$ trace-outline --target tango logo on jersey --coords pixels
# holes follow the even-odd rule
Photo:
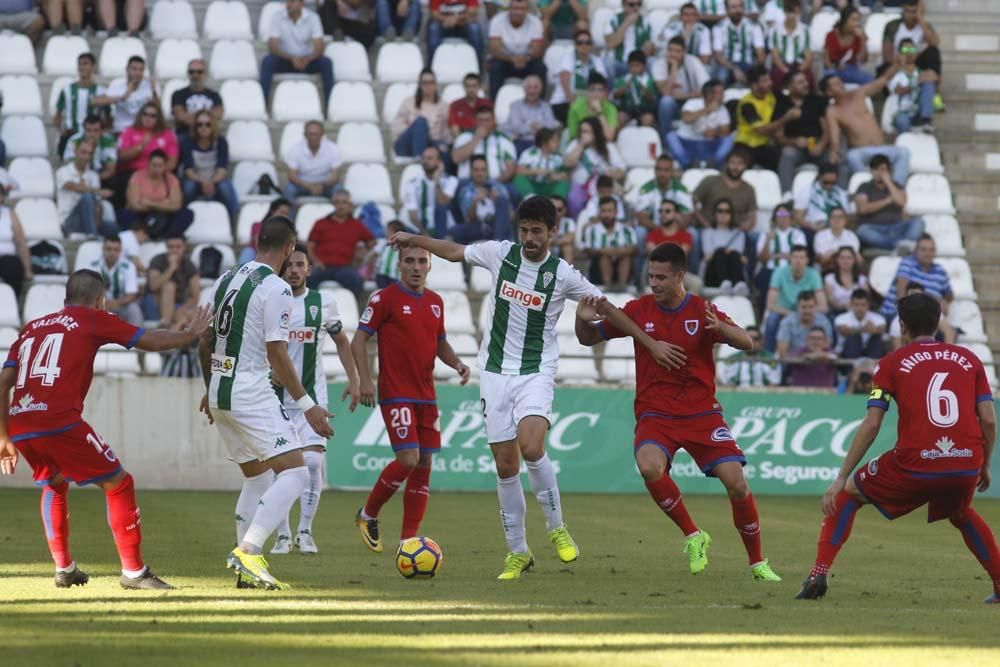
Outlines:
[[[310,315],[312,319],[314,319],[318,316],[319,310],[319,306],[313,305],[309,308]]]
[[[520,287],[504,279],[500,286],[499,296],[506,301],[519,304],[524,306],[530,310],[541,311],[545,302],[545,296],[538,292]]]
[[[45,403],[34,403],[34,398],[30,393],[24,395],[18,400],[17,405],[11,406],[9,410],[9,416],[15,416],[23,413],[39,411],[47,411],[49,406]]]
[[[211,358],[211,374],[220,375],[224,377],[233,377],[236,359],[233,357],[223,355],[213,354]]]
[[[726,442],[734,440],[731,431],[726,427],[719,427],[712,431],[711,438],[713,442]]]
[[[553,272],[545,272],[543,275],[543,288],[547,289],[554,277]]]
[[[439,305],[435,304],[431,304],[431,310],[433,314],[436,318],[440,318],[441,316],[441,310]]]
[[[690,335],[694,335],[698,331],[699,325],[699,320],[685,320],[684,324],[686,332]]]
[[[935,444],[936,449],[921,450],[921,459],[934,460],[944,458],[972,458],[974,454],[972,448],[958,449],[954,449],[956,443],[950,438],[944,435]]]
[[[311,328],[289,328],[289,341],[299,343],[313,343],[316,339],[315,329]]]

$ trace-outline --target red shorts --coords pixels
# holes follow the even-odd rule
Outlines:
[[[979,471],[971,471],[967,474],[951,474],[947,476],[936,476],[908,471],[900,467],[893,449],[891,450],[872,460],[854,473],[854,481],[863,496],[887,518],[891,520],[903,516],[924,505],[928,504],[928,523],[941,520],[965,509],[971,504],[977,486]]]
[[[81,422],[63,431],[18,441],[13,443],[32,469],[36,485],[45,486],[58,475],[81,486],[102,481],[113,476],[123,469],[113,451],[87,422]]]
[[[418,448],[422,451],[437,452],[441,447],[439,414],[435,403],[389,402],[380,406],[393,451],[398,451]]]
[[[746,459],[742,451],[735,441],[722,415],[716,413],[684,418],[672,418],[653,416],[642,416],[638,422],[635,433],[634,448],[636,452],[643,446],[654,445],[663,450],[669,461],[673,460],[678,449],[685,449],[706,476],[715,476],[713,472],[714,467],[722,463],[732,461],[745,465]]]

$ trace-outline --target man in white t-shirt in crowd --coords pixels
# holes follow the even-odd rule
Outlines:
[[[141,256],[141,246],[150,240],[150,228],[148,223],[144,220],[140,220],[132,224],[131,229],[119,232],[118,237],[121,244],[121,255],[135,266],[138,273],[143,275],[147,273],[147,268]]]
[[[156,77],[145,78],[145,59],[137,55],[133,55],[128,59],[125,77],[114,79],[106,88],[100,87],[93,101],[94,106],[112,106],[112,131],[116,134],[133,125],[140,110],[148,101],[159,102]]]
[[[651,73],[661,96],[658,103],[657,120],[661,136],[670,131],[679,111],[687,101],[699,98],[702,94],[702,88],[709,79],[708,72],[700,59],[686,52],[683,39],[680,35],[674,37],[668,42],[665,57],[656,59],[651,66]]]
[[[57,207],[64,234],[86,235],[91,237],[118,233],[113,221],[103,221],[103,208],[101,200],[111,196],[111,191],[101,188],[100,179],[97,173],[89,167],[94,151],[94,144],[87,140],[77,143],[74,159],[57,170],[55,174],[57,190]]]
[[[697,161],[706,162],[709,166],[718,168],[725,163],[726,157],[733,148],[734,139],[730,131],[730,115],[723,102],[724,89],[720,80],[713,79],[703,84],[701,97],[688,100],[681,109],[681,124],[678,130],[667,132],[666,143],[670,152],[684,170]]]
[[[700,15],[697,7],[692,1],[681,6],[679,14],[679,20],[673,20],[666,25],[660,35],[660,42],[669,44],[676,37],[681,37],[684,49],[687,54],[697,57],[703,65],[708,66],[712,58],[712,37],[710,28],[700,21]]]
[[[454,139],[451,159],[458,166],[457,175],[462,180],[470,178],[470,160],[473,155],[481,155],[486,158],[488,170],[488,178],[504,185],[512,199],[516,199],[518,194],[512,183],[517,167],[517,151],[513,142],[505,135],[497,130],[494,112],[492,108],[483,107],[476,111],[476,127],[474,131],[466,131]]]
[[[420,156],[423,173],[406,182],[404,186],[404,210],[409,222],[423,233],[439,238],[444,238],[448,229],[455,224],[449,209],[458,187],[458,179],[445,173],[439,149],[433,145],[428,145]]]
[[[335,143],[326,137],[322,123],[315,120],[306,123],[304,130],[304,137],[292,147],[284,158],[288,168],[288,183],[283,191],[283,196],[291,202],[301,196],[312,196],[329,198],[339,188],[342,160],[339,150]]]
[[[106,287],[106,310],[135,326],[142,326],[143,317],[139,304],[138,276],[136,266],[122,255],[122,244],[117,235],[105,236],[102,246],[102,256],[92,261],[88,267],[101,275]]]
[[[546,68],[543,61],[545,42],[542,22],[537,16],[528,13],[528,0],[511,0],[509,10],[497,14],[490,20],[488,32],[489,55],[488,68],[490,83],[490,98],[495,100],[498,92],[505,79],[509,77],[523,78],[532,74],[539,76],[542,80],[546,80]]]
[[[851,295],[849,309],[834,319],[834,326],[838,334],[837,353],[841,358],[848,359],[866,358],[875,359],[881,358],[885,352],[883,337],[886,331],[886,321],[882,315],[871,310],[870,294],[866,289],[854,289]]]
[[[303,0],[285,0],[285,11],[277,13],[271,21],[267,42],[268,52],[263,59],[260,69],[260,81],[265,101],[269,98],[273,75],[281,73],[294,73],[319,74],[322,79],[324,93],[323,104],[328,100],[334,84],[333,62],[324,55],[323,29],[319,17],[314,11],[303,7]]]
[[[846,212],[841,206],[836,206],[831,209],[829,217],[829,227],[823,229],[816,233],[813,242],[814,257],[823,270],[835,270],[835,260],[837,255],[842,247],[849,247],[855,252],[856,261],[860,264],[862,260],[860,252],[860,240],[854,232],[847,228],[848,217]]]

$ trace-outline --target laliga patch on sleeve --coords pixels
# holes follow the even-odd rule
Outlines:
[[[359,321],[363,324],[367,324],[371,319],[373,315],[373,309],[369,305],[363,312],[361,316]]]

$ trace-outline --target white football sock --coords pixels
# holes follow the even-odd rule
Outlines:
[[[323,469],[325,456],[324,452],[312,451],[304,451],[303,455],[309,474],[309,484],[303,492],[300,499],[300,518],[298,528],[298,532],[307,531],[311,532],[313,520],[317,511],[323,486]]]
[[[289,521],[289,516],[287,513],[277,528],[275,532],[275,537],[282,535],[286,536],[290,538],[291,536]]]
[[[299,497],[309,481],[309,471],[303,466],[284,470],[278,474],[271,486],[260,500],[257,512],[241,543],[241,549],[246,553],[259,554],[264,542],[288,513],[290,508]]]
[[[526,467],[533,492],[545,515],[547,531],[551,531],[563,525],[560,496],[555,473],[551,460],[546,455],[534,462],[525,460]]]
[[[500,506],[500,514],[506,541],[509,551],[519,553],[526,553],[528,549],[525,532],[526,503],[519,476],[515,475],[509,478],[503,479],[498,477],[497,487]]]
[[[236,544],[242,543],[248,528],[252,523],[261,499],[272,484],[273,474],[270,469],[256,476],[244,478],[241,492],[236,505]]]

